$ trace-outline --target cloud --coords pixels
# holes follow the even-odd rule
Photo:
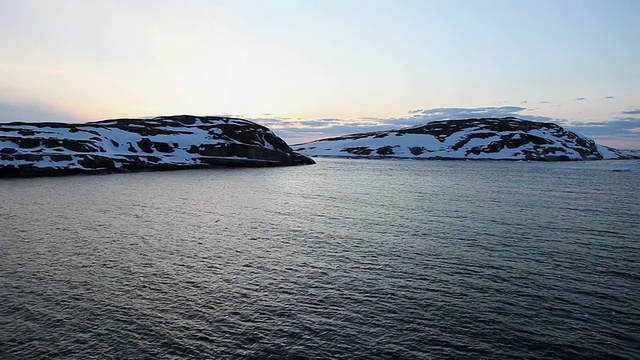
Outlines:
[[[86,120],[80,118],[76,115],[64,111],[40,101],[34,100],[11,100],[0,96],[0,122],[13,122],[17,121],[28,122],[85,122]]]
[[[579,97],[574,99],[575,101],[579,101],[586,100],[586,98],[584,97]]]
[[[634,117],[628,117],[624,118],[618,118],[606,121],[588,122],[572,122],[562,126],[568,129],[587,136],[597,138],[612,138],[631,139],[640,140],[640,118]]]
[[[307,120],[291,120],[279,118],[255,118],[249,119],[270,128],[290,143],[300,143],[326,137],[339,136],[349,134],[387,130],[420,125],[433,121],[493,117],[515,117],[527,120],[545,122],[560,122],[548,117],[523,114],[521,112],[530,110],[524,107],[516,106],[504,106],[500,107],[450,108],[416,109],[408,111],[408,117],[393,117],[387,118],[365,117],[354,119],[339,119],[335,118]]]
[[[634,110],[624,111],[620,112],[623,114],[630,115],[639,115],[640,113],[640,109],[636,109]]]
[[[408,116],[383,118],[373,117],[363,117],[356,119],[344,119],[334,118],[305,120],[301,119],[267,118],[259,118],[249,119],[269,127],[290,144],[297,144],[319,139],[357,133],[381,131],[419,125],[434,121],[491,117],[516,117],[521,119],[542,122],[552,122],[560,125],[567,129],[600,141],[608,142],[612,146],[616,146],[616,141],[626,141],[631,144],[640,143],[640,118],[634,117],[615,118],[607,121],[587,122],[574,122],[564,119],[532,115],[528,113],[533,109],[517,106],[503,106],[499,107],[451,108],[415,109],[408,111]],[[639,109],[623,112],[628,115],[640,113]]]
[[[499,117],[516,116],[515,114],[526,109],[527,108],[516,106],[504,106],[500,107],[489,107],[467,108],[444,108],[422,109],[417,109],[408,111],[412,118],[428,119],[439,120],[444,120],[483,117]]]
[[[393,127],[375,118],[365,118],[350,120],[327,118],[329,119],[299,120],[293,120],[281,118],[251,118],[250,120],[270,128],[279,136],[283,138],[291,144],[304,142],[321,138],[345,135],[355,133],[379,131],[392,129]]]
[[[616,97],[612,96],[608,96],[604,97],[604,99],[613,99]]]
[[[413,126],[422,124],[433,121],[475,118],[498,117],[516,117],[527,120],[538,121],[554,121],[551,118],[542,116],[528,115],[520,114],[528,108],[517,106],[503,106],[501,107],[456,108],[446,108],[424,109],[413,110],[409,111],[410,117],[405,117],[385,119],[377,119],[390,125],[399,126]]]

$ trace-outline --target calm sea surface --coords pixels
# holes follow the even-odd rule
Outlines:
[[[636,161],[549,163],[501,162],[353,160],[319,159],[317,165],[279,168],[203,170],[29,179],[0,180],[0,359],[10,359],[384,358],[437,359],[640,358],[640,164]],[[632,167],[636,172],[611,172],[618,167]]]

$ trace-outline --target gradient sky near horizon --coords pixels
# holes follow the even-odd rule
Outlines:
[[[640,2],[636,0],[531,0],[420,1],[408,0],[305,0],[204,0],[109,0],[0,0],[0,121],[86,121],[110,118],[181,114],[211,115],[226,114],[245,117],[266,124],[290,142],[379,128],[470,114],[503,114],[558,122],[611,146],[640,148],[640,28],[637,24]]]

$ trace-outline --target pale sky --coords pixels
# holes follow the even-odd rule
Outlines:
[[[227,114],[248,118],[266,124],[290,142],[375,128],[436,119],[435,112],[452,117],[479,111],[504,113],[558,122],[608,145],[640,148],[640,29],[637,18],[640,13],[640,0],[567,1],[485,0],[472,1],[350,0],[333,1],[231,0],[226,1],[100,0],[0,0],[0,121],[87,121],[111,118],[181,114],[210,115]]]

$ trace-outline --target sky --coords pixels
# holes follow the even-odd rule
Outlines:
[[[182,114],[239,116],[265,124],[290,143],[358,132],[396,128],[434,120],[503,115],[554,122],[586,135],[603,144],[623,148],[640,148],[640,28],[637,24],[640,0],[469,0],[465,1],[369,0],[179,0],[0,0],[0,121],[53,121],[80,122],[116,118]]]

